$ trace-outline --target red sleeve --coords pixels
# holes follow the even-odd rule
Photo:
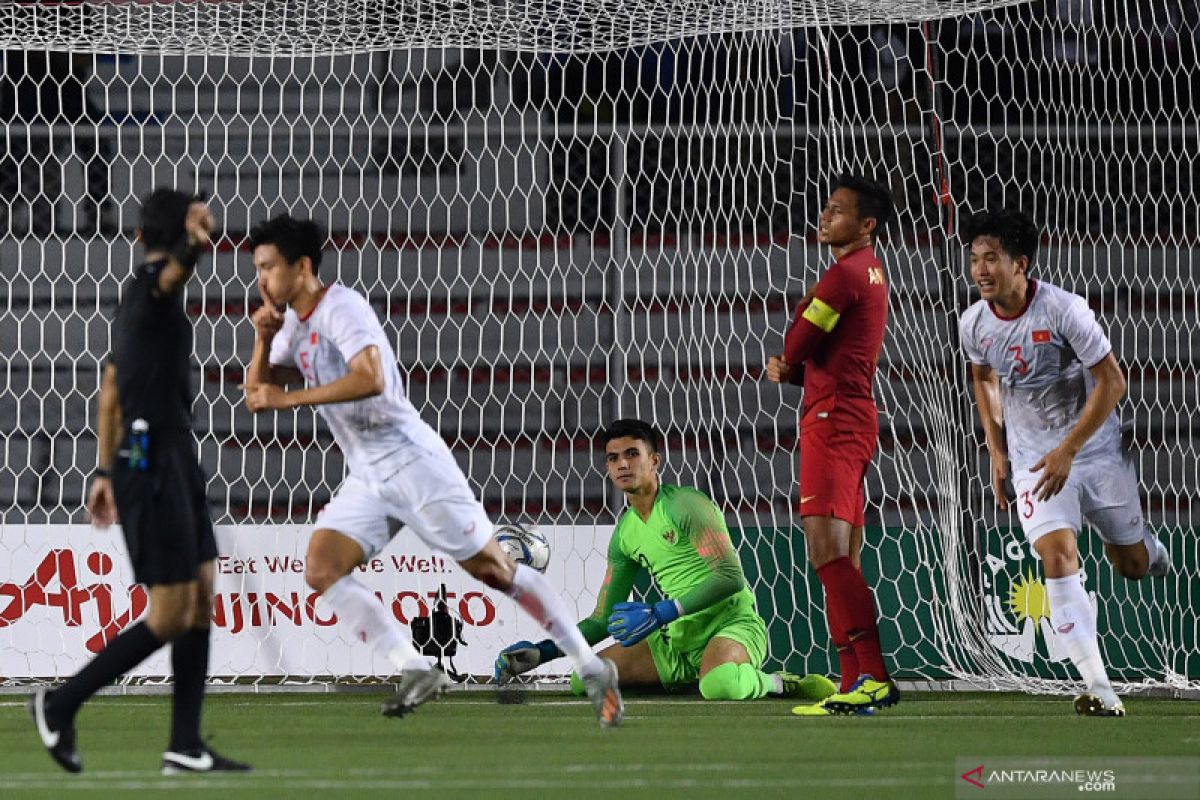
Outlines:
[[[797,305],[794,319],[785,336],[784,359],[789,365],[797,366],[811,358],[824,340],[835,328],[840,320],[840,316],[857,302],[857,289],[847,277],[848,271],[834,265],[819,281],[810,303]]]

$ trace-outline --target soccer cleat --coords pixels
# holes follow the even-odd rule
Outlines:
[[[587,694],[593,705],[601,727],[606,728],[619,726],[623,719],[624,706],[618,683],[618,674],[616,666],[609,658],[601,659],[604,668],[594,675],[582,678]]]
[[[826,699],[823,705],[835,714],[854,714],[865,708],[878,709],[892,706],[899,702],[899,692],[893,681],[878,681],[869,675],[861,675],[848,692],[835,694]]]
[[[235,761],[221,755],[206,744],[194,750],[164,752],[162,762],[162,774],[166,776],[197,773],[230,772],[249,772],[253,769],[251,765]]]
[[[385,701],[381,706],[381,713],[388,717],[402,717],[413,711],[422,704],[444,693],[453,683],[450,678],[437,668],[432,668],[427,670],[404,670],[401,674],[401,679],[397,689],[397,697]]]
[[[70,725],[57,728],[49,721],[46,711],[47,690],[40,687],[27,701],[27,708],[34,722],[38,734],[44,746],[52,759],[68,772],[77,773],[83,771],[82,762],[75,746],[76,736],[74,727]]]
[[[1074,708],[1077,714],[1081,716],[1112,717],[1122,717],[1126,716],[1125,708],[1119,699],[1107,705],[1102,698],[1094,694],[1085,693],[1077,696],[1074,701]]]
[[[1158,540],[1155,554],[1151,561],[1148,572],[1151,577],[1165,577],[1169,572],[1172,565],[1170,553],[1162,542]]]
[[[799,675],[781,671],[774,674],[781,679],[783,687],[783,696],[818,702],[822,701],[836,693],[838,687],[832,681],[823,675],[815,674]]]
[[[824,703],[814,703],[816,704],[801,705],[793,707],[791,713],[797,716],[809,716],[824,717],[854,715],[861,716],[872,716],[876,713],[876,709],[872,707],[863,707],[851,712],[838,712],[831,709]]]

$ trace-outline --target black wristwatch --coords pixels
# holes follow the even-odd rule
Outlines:
[[[110,469],[103,468],[97,467],[93,474],[93,477],[98,478],[111,478],[111,473]]]

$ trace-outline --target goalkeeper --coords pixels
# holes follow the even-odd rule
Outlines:
[[[825,676],[762,672],[767,643],[766,624],[758,614],[723,517],[713,501],[696,489],[659,483],[659,436],[650,424],[638,420],[617,420],[602,435],[608,476],[628,497],[629,506],[619,519],[609,545],[607,571],[593,614],[577,625],[591,646],[612,635],[618,642],[601,653],[617,665],[621,686],[661,686],[669,690],[699,681],[700,695],[709,700],[745,700],[773,694],[821,701],[837,689]],[[549,639],[535,644],[524,640],[502,650],[494,664],[497,682],[515,677],[563,655]],[[653,604],[626,602],[640,570],[647,569],[665,599]],[[581,681],[572,675],[572,691],[583,693]]]

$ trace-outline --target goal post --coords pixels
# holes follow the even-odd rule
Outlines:
[[[1070,676],[1049,624],[1044,586],[1015,519],[995,508],[954,321],[971,298],[960,218],[998,204],[1023,206],[1043,229],[1036,275],[1084,295],[1097,311],[1130,382],[1120,413],[1131,429],[1147,518],[1173,553],[1171,576],[1132,584],[1114,576],[1093,533],[1080,536],[1087,587],[1098,603],[1104,658],[1125,689],[1200,690],[1197,557],[1197,222],[1200,22],[1184,10],[1133,11],[1125,5],[943,0],[740,3],[627,0],[599,2],[242,2],[12,3],[0,5],[4,130],[0,183],[0,337],[8,355],[0,403],[0,676],[16,683],[65,677],[145,603],[123,570],[119,536],[88,529],[81,507],[95,460],[95,401],[113,308],[135,260],[136,199],[157,183],[208,189],[223,238],[187,287],[186,304],[196,326],[195,431],[222,542],[212,667],[220,680],[314,684],[384,678],[388,670],[341,636],[301,580],[307,526],[346,474],[342,457],[311,410],[253,417],[238,391],[254,338],[245,310],[258,299],[244,237],[252,223],[284,210],[313,217],[331,232],[321,275],[366,294],[392,340],[414,404],[447,441],[493,518],[533,521],[550,533],[553,581],[582,615],[591,611],[620,497],[606,483],[592,437],[611,418],[640,415],[667,433],[664,479],[701,487],[724,509],[770,632],[770,664],[825,672],[832,664],[820,590],[805,563],[796,492],[798,393],[763,381],[763,364],[780,346],[795,301],[830,262],[812,233],[831,180],[853,170],[888,180],[899,214],[879,246],[891,283],[891,318],[877,382],[882,444],[869,475],[865,571],[876,592],[884,644],[904,681],[1051,692],[1068,690]],[[465,629],[457,667],[484,676],[498,647],[533,634],[508,602],[480,592],[457,569],[402,535],[363,576],[403,623],[433,611],[443,584]],[[166,674],[150,662],[140,677]]]

